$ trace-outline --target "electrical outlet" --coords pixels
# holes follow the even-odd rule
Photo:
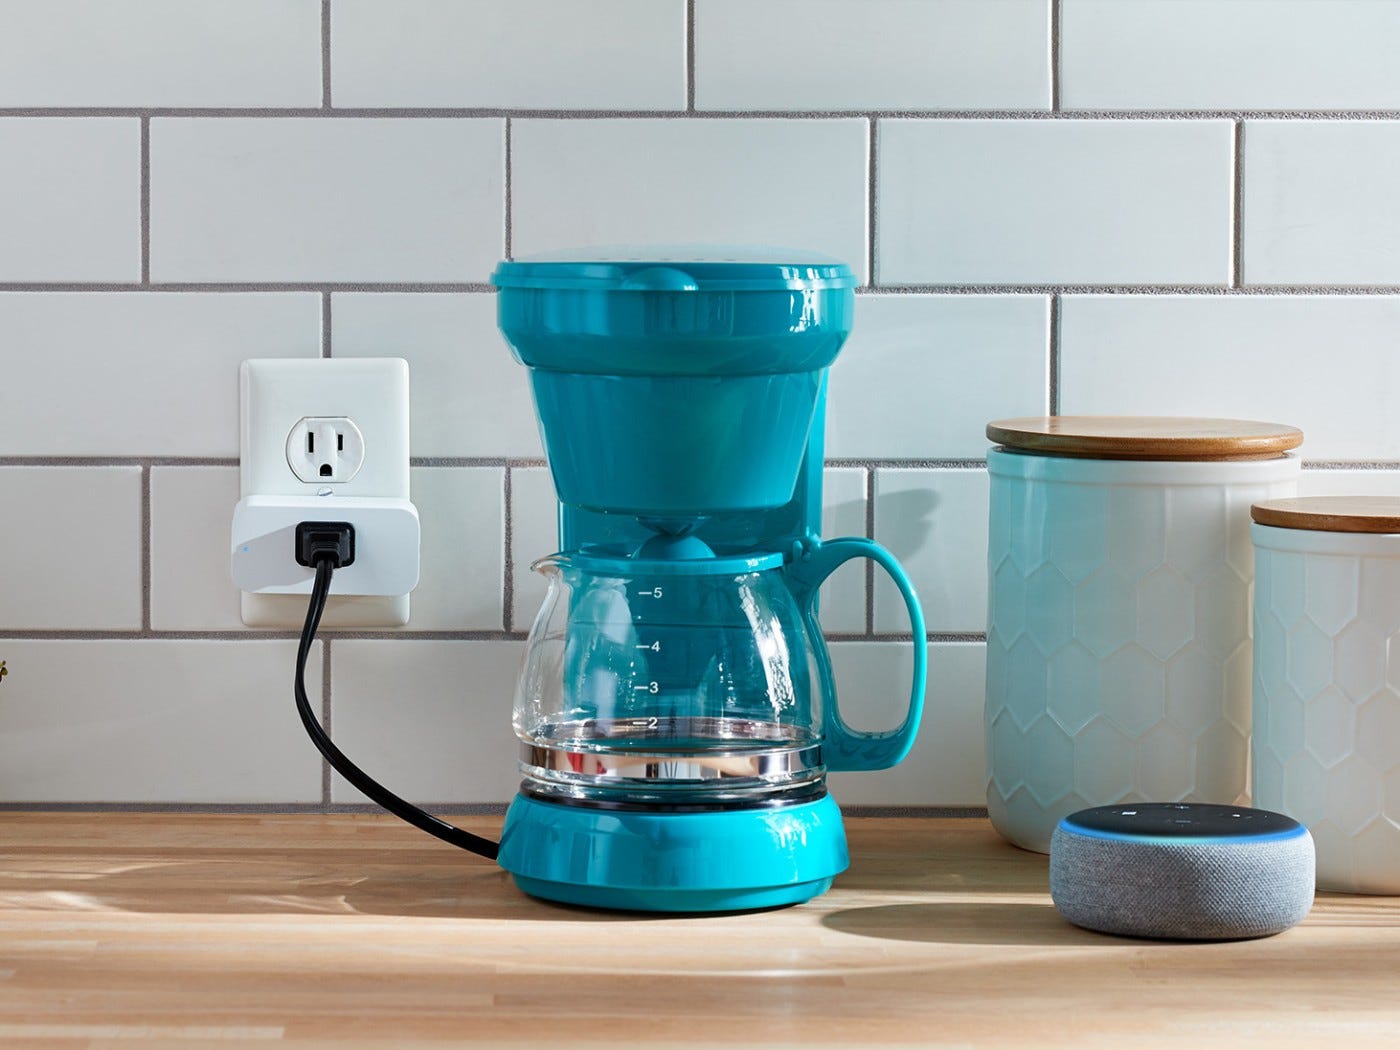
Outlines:
[[[294,562],[292,537],[297,523],[307,520],[348,521],[356,527],[356,563],[336,572],[323,623],[327,627],[402,626],[408,622],[409,594],[418,579],[419,523],[409,497],[409,411],[407,363],[399,358],[357,359],[274,359],[245,361],[241,369],[240,500],[235,510],[230,557],[234,579],[242,591],[242,618],[248,626],[299,627],[304,621],[313,571]]]
[[[342,484],[352,480],[364,461],[364,440],[362,432],[351,417],[337,417],[303,417],[292,429],[287,438],[286,451],[288,465],[299,480],[311,484]]]

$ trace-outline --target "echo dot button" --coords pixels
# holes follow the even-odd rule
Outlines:
[[[1061,820],[1052,837],[1050,856],[1051,896],[1060,914],[1076,925],[1113,934],[1167,939],[1212,940],[1258,937],[1280,932],[1299,922],[1312,907],[1315,862],[1312,838],[1305,827],[1285,815],[1251,808],[1189,803],[1142,803],[1100,807],[1079,811]]]

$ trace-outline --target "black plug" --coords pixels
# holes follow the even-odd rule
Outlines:
[[[353,564],[355,555],[355,534],[353,525],[346,522],[300,522],[295,529],[295,557],[298,564],[314,568],[319,561],[329,560],[334,568],[343,568]]]

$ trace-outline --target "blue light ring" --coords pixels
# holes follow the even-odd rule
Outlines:
[[[1245,845],[1277,842],[1308,835],[1307,828],[1300,823],[1292,827],[1262,834],[1180,836],[1111,832],[1088,828],[1071,821],[1068,816],[1059,820],[1058,829],[1066,833],[1103,840],[1159,846],[1173,846]]]

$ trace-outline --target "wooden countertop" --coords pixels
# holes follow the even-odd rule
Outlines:
[[[1135,942],[1079,931],[1060,920],[1047,897],[1045,858],[1007,846],[980,820],[851,820],[852,867],[827,896],[788,910],[704,918],[653,918],[569,909],[526,899],[493,867],[380,816],[0,813],[0,1047],[228,1049],[282,1044],[322,1048],[573,1045],[734,1048],[748,1046],[1317,1047],[1400,1046],[1400,898],[1322,896],[1302,927],[1261,941],[1199,945]],[[462,825],[490,835],[498,819],[462,819]]]

